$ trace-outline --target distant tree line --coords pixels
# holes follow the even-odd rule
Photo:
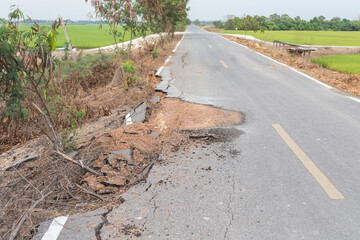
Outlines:
[[[69,20],[68,19],[67,24],[72,25],[80,25],[97,24],[105,24],[108,22],[100,20],[93,21],[95,20],[79,20],[77,21]],[[39,20],[35,19],[31,20],[30,19],[26,19],[25,22],[21,22],[20,24],[32,25],[34,22],[34,21],[38,23],[38,24],[45,25],[49,25],[53,24],[54,21],[52,20]]]
[[[286,30],[309,31],[360,31],[360,19],[356,20],[342,19],[338,17],[335,17],[328,21],[324,16],[315,17],[309,21],[302,19],[298,16],[292,19],[288,14],[279,15],[275,13],[268,17],[255,15],[256,16],[252,16],[248,15],[241,18],[229,15],[227,21],[214,21],[213,24],[216,28],[219,28],[227,30],[247,30],[243,25],[236,24],[240,21],[246,21],[246,19],[251,19],[251,21],[259,25],[259,30]]]
[[[213,24],[213,21],[201,21],[198,19],[194,20],[196,21],[192,21],[193,24],[197,25],[206,26],[204,25],[209,25]]]

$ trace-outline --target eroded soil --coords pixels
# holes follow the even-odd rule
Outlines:
[[[96,159],[93,165],[94,169],[102,172],[105,176],[95,176],[89,173],[85,175],[84,181],[95,191],[101,193],[109,193],[117,191],[118,188],[131,185],[144,179],[149,169],[164,148],[170,146],[177,146],[182,144],[184,134],[188,134],[187,130],[232,126],[242,123],[242,117],[240,113],[218,109],[209,106],[205,106],[183,102],[177,99],[164,98],[153,110],[149,119],[146,123],[138,123],[118,128],[110,131],[96,140],[94,144],[98,146],[103,146],[104,150],[100,156]],[[206,138],[206,136],[199,135],[198,138]],[[194,134],[191,138],[197,138]]]

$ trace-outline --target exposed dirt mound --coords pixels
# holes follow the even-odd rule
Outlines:
[[[273,48],[263,46],[259,43],[243,39],[235,36],[224,35],[222,36],[231,40],[239,43],[264,54],[276,59],[304,72],[315,78],[320,80],[325,83],[349,93],[360,97],[360,75],[354,74],[343,74],[338,72],[332,71],[322,68],[317,64],[311,63],[308,59],[304,59],[300,57],[292,56],[285,51],[273,49]],[[324,56],[327,49],[322,49],[318,55]],[[334,50],[328,49],[332,52],[336,51]]]
[[[165,98],[161,102],[152,112],[152,115],[147,123],[139,123],[123,127],[110,131],[105,135],[96,140],[95,144],[106,146],[106,149],[95,161],[93,165],[94,169],[104,174],[104,176],[95,176],[89,173],[85,176],[84,181],[95,191],[100,194],[113,192],[120,188],[129,186],[143,179],[146,175],[164,147],[167,145],[176,146],[182,143],[181,131],[174,134],[174,130],[186,130],[230,126],[239,125],[242,121],[242,117],[240,113],[218,109],[208,106],[193,104],[174,99]]]
[[[195,129],[230,126],[236,125],[241,123],[242,117],[239,113],[231,111],[227,111],[207,106],[188,103],[189,102],[183,102],[179,99],[165,98],[161,103],[161,110],[151,119],[151,123],[155,126],[155,128],[164,131],[171,132],[176,129]]]

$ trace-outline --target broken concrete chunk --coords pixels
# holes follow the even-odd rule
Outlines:
[[[169,87],[169,82],[167,81],[163,81],[159,83],[155,90],[155,91],[162,92],[166,93],[166,92]]]
[[[152,132],[150,135],[153,137],[157,138],[158,137],[161,135],[160,133]]]
[[[70,153],[67,155],[71,158],[75,158],[78,154],[78,152],[76,151],[74,151]]]
[[[160,96],[155,96],[157,97],[152,98],[150,101],[155,104],[159,103],[161,99]]]
[[[147,104],[146,103],[142,103],[136,108],[135,108],[134,112],[131,116],[132,122],[135,123],[144,122],[146,119]]]
[[[137,106],[134,110],[132,110],[126,115],[125,120],[125,125],[130,125],[134,123],[140,123],[145,121],[146,119],[147,104],[145,103],[141,103],[141,104]]]
[[[127,150],[123,150],[110,152],[109,159],[109,161],[114,159],[115,158],[119,158],[120,160],[131,161],[132,159],[132,149],[125,149]]]
[[[69,216],[66,221],[64,226],[63,226],[59,236],[51,238],[52,239],[62,240],[73,239],[79,239],[96,240],[97,238],[96,234],[101,228],[104,224],[104,216],[110,211],[105,209],[101,209],[94,211],[83,214],[73,215]],[[47,221],[42,223],[41,223],[36,234],[32,239],[37,240],[45,239],[44,236],[48,231],[50,226],[54,221],[54,218]]]

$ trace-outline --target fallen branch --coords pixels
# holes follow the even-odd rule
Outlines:
[[[35,156],[31,156],[18,161],[14,163],[10,166],[5,169],[5,171],[7,171],[12,168],[14,168],[23,163],[33,160],[38,159],[36,158],[40,157],[40,155],[33,155]]]
[[[25,221],[26,219],[26,214],[24,214],[24,215],[19,222],[15,229],[11,234],[9,238],[9,240],[14,240],[18,233],[21,227]],[[41,195],[43,196],[38,200],[31,206],[29,210],[32,210],[33,209],[49,195],[51,194],[49,193],[45,195]]]
[[[76,161],[70,157],[63,153],[58,150],[53,152],[61,156],[66,160],[72,163],[77,165],[91,173],[92,173],[98,176],[103,176],[103,174],[96,171],[83,164],[80,164],[82,163]]]
[[[44,114],[44,112],[34,103],[31,104],[38,110],[45,120],[51,130],[52,133],[54,138],[54,142],[57,149],[58,150],[62,151],[62,147],[58,138],[55,130],[51,122],[46,114]]]

